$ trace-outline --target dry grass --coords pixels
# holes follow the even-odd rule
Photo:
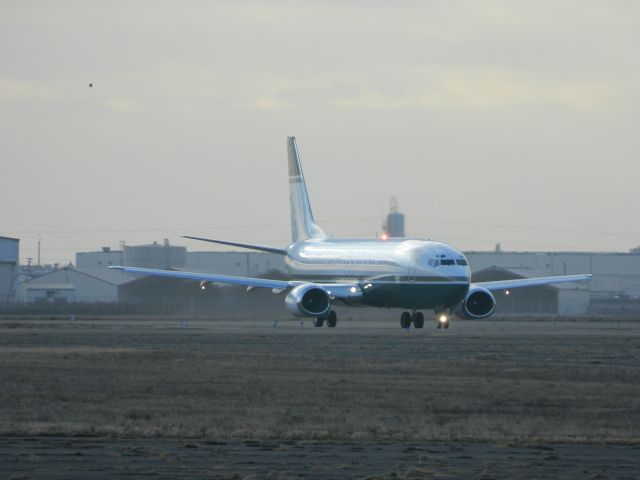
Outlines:
[[[174,322],[159,323],[108,319],[100,321],[50,323],[10,320],[0,324],[0,435],[112,436],[117,437],[201,437],[221,439],[406,440],[484,440],[502,442],[640,442],[640,336],[592,335],[588,336],[512,335],[449,335],[426,332],[407,336],[386,330],[322,330],[216,329],[203,325],[179,329]]]

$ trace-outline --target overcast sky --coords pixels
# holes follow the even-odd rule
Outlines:
[[[38,233],[42,239],[42,262],[69,262],[76,252],[165,239],[201,251],[210,245],[178,239],[184,233],[283,246],[290,240],[286,151],[286,135],[297,136],[314,213],[320,224],[335,236],[367,237],[379,233],[392,195],[406,216],[407,235],[435,238],[467,250],[491,250],[498,241],[505,250],[578,250],[625,251],[640,244],[640,54],[640,1],[290,1],[0,1],[0,235],[21,237],[21,257],[35,257]]]

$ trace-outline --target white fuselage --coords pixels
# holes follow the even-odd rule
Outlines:
[[[380,306],[408,308],[451,308],[462,302],[469,288],[470,280],[470,269],[463,254],[447,244],[423,239],[390,238],[385,240],[335,239],[298,241],[287,248],[286,266],[295,278],[319,282],[356,280],[360,283],[364,295],[358,303]]]

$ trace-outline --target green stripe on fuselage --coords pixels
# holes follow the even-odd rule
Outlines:
[[[361,300],[362,304],[378,307],[385,307],[415,309],[434,309],[454,307],[463,301],[469,288],[469,283],[411,283],[380,283],[372,282],[363,288],[364,295]]]
[[[334,282],[348,280],[353,280],[363,284],[370,282],[436,282],[440,283],[447,282],[468,282],[470,278],[463,276],[412,276],[387,274],[371,277],[363,277],[353,274],[331,274],[325,275],[317,274],[315,275],[293,275],[292,278],[296,280],[315,282]]]

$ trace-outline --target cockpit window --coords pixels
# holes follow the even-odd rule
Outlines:
[[[441,265],[455,265],[455,261],[452,259],[441,259],[440,261]]]
[[[466,260],[464,259],[457,259],[456,262],[457,265],[466,266],[468,266],[468,264]]]

